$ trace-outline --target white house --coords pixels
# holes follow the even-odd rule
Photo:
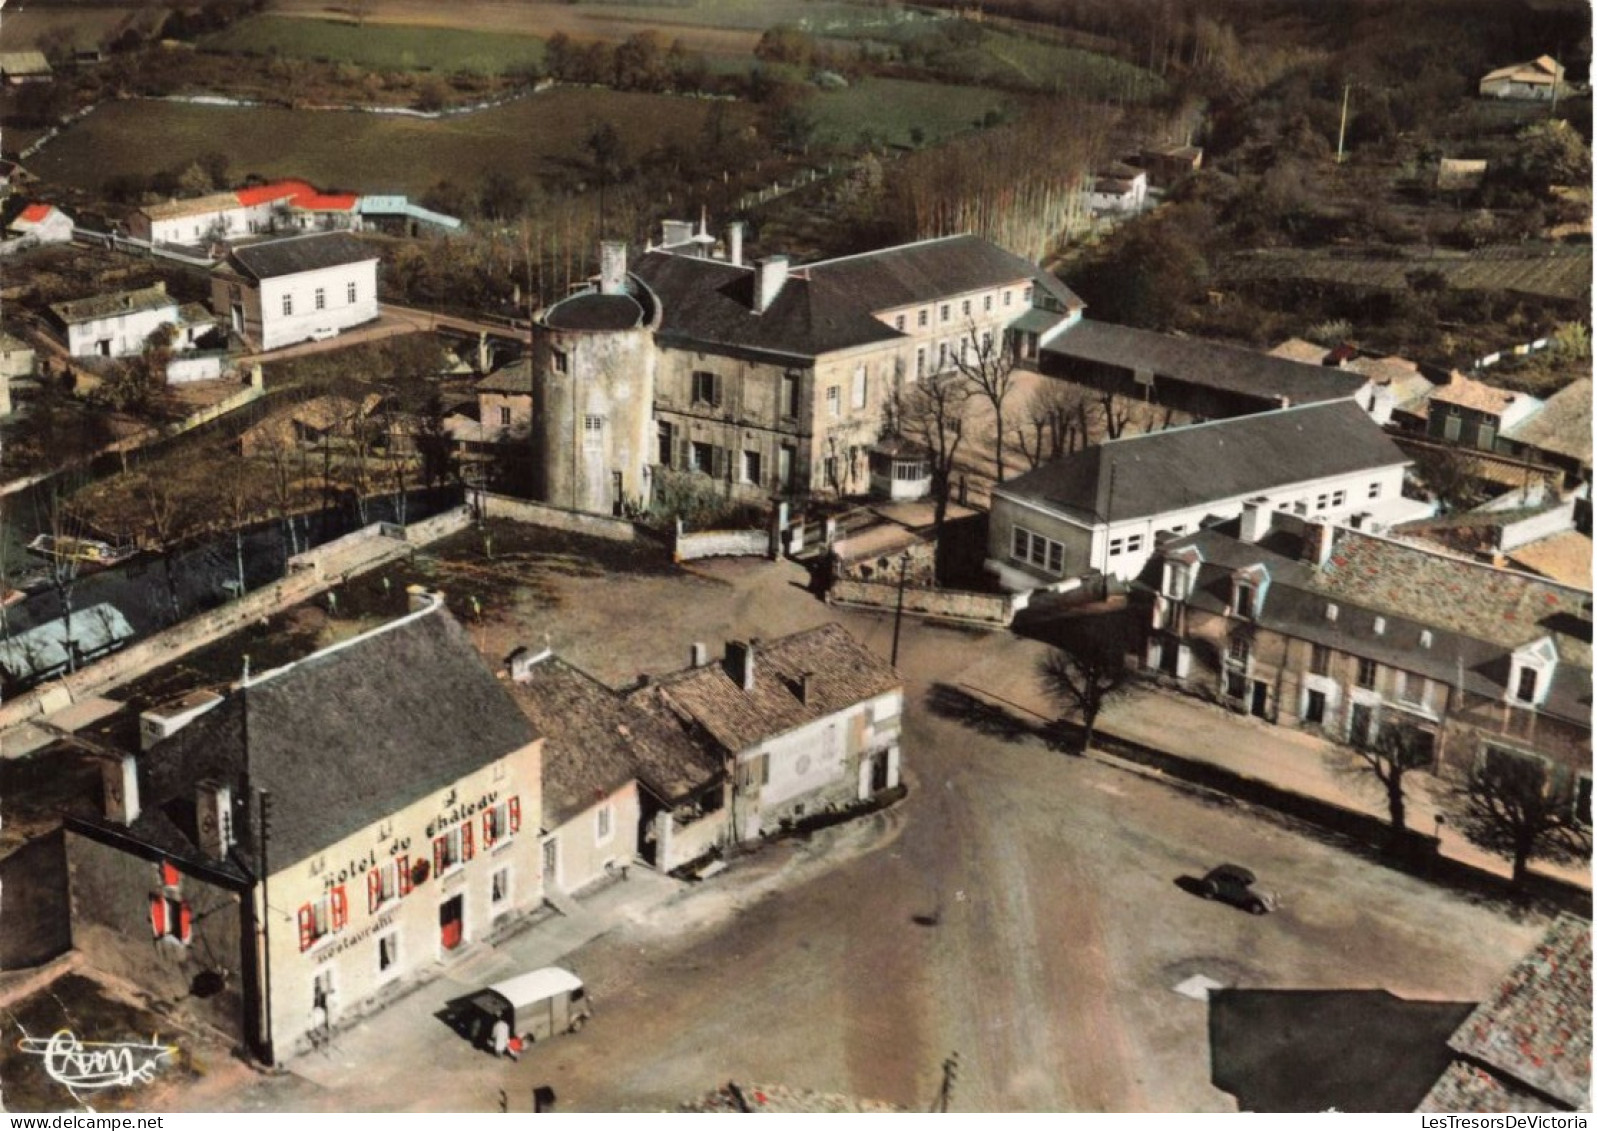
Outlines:
[[[378,319],[377,252],[346,232],[302,234],[236,248],[212,277],[212,310],[227,321],[230,329],[269,350],[307,340],[330,337],[345,329]]]
[[[129,233],[133,238],[154,243],[194,243],[274,231],[360,227],[359,196],[349,193],[322,193],[309,183],[298,180],[285,180],[202,196],[147,205],[135,211],[129,219]]]
[[[29,204],[12,222],[9,229],[12,235],[20,237],[31,236],[36,243],[55,243],[70,242],[73,237],[74,224],[71,217],[53,205],[42,203]]]
[[[1564,88],[1564,67],[1551,57],[1545,55],[1533,60],[1503,67],[1490,72],[1480,80],[1479,93],[1481,97],[1523,100],[1552,100],[1557,92],[1568,93]]]
[[[1154,552],[1157,534],[1188,534],[1217,519],[1238,517],[1250,501],[1265,513],[1274,510],[1362,524],[1368,530],[1430,514],[1431,506],[1401,497],[1406,457],[1353,399],[1319,403],[1122,438],[1080,451],[998,486],[993,493],[986,567],[1009,590],[1028,590],[1096,571],[1125,580],[1137,576]]]
[[[1093,212],[1133,214],[1142,210],[1146,204],[1148,185],[1147,171],[1123,164],[1116,164],[1095,173],[1089,196],[1089,206]]]
[[[179,303],[167,294],[163,281],[141,289],[95,296],[51,305],[50,309],[64,330],[69,352],[72,357],[122,357],[141,353],[148,336],[163,324],[180,325]]]

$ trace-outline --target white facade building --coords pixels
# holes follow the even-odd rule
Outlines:
[[[150,334],[164,324],[180,325],[179,304],[166,293],[164,283],[158,282],[144,289],[96,296],[52,305],[50,309],[62,327],[70,355],[74,357],[122,357],[140,354]]]
[[[377,278],[378,254],[348,233],[314,233],[236,248],[212,280],[212,310],[227,321],[230,329],[268,350],[308,340],[320,339],[378,318]]]

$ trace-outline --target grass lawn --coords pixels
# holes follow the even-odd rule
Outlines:
[[[345,21],[255,16],[205,38],[200,45],[204,50],[249,55],[273,55],[339,63],[352,63],[371,70],[396,71],[429,70],[448,73],[502,74],[537,68],[543,59],[543,41],[533,36],[448,28],[371,24],[361,27]]]
[[[528,178],[558,171],[566,163],[585,158],[581,142],[598,123],[613,122],[629,155],[640,156],[671,137],[696,137],[712,103],[704,100],[597,90],[557,89],[487,111],[438,121],[358,113],[257,108],[241,109],[136,101],[109,103],[69,129],[29,164],[44,179],[93,191],[116,172],[154,173],[214,150],[225,154],[239,176],[302,177],[326,189],[421,194],[443,177],[469,187],[493,168]],[[750,110],[739,104],[725,104],[734,124],[740,125]]]
[[[911,128],[919,127],[924,133],[924,143],[931,144],[968,129],[991,110],[1005,111],[1012,101],[1004,92],[923,82],[888,79],[866,79],[847,88],[818,94],[813,102],[818,137],[827,144],[853,145],[865,131],[891,144],[911,144]]]

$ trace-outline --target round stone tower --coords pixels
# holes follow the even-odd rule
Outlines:
[[[653,335],[660,321],[660,302],[640,280],[626,274],[626,244],[608,241],[602,244],[600,282],[545,307],[534,319],[532,339],[533,446],[534,492],[541,502],[593,514],[618,515],[649,506],[649,473],[655,441],[653,409],[657,358]]]

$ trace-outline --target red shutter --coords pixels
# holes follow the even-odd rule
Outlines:
[[[300,949],[303,951],[309,948],[315,941],[315,924],[314,911],[310,903],[301,907],[298,913],[298,921],[300,944]]]
[[[187,943],[191,941],[191,933],[192,915],[190,907],[186,901],[180,904],[179,911],[178,936],[182,942]]]
[[[472,860],[474,852],[473,839],[473,825],[468,821],[461,825],[462,849],[462,862]]]
[[[156,938],[161,938],[167,933],[165,896],[160,894],[152,894],[150,898],[150,910],[153,933]]]
[[[400,896],[409,894],[412,887],[412,877],[407,855],[400,855],[396,862],[398,881],[397,890]]]
[[[160,865],[161,881],[164,887],[177,887],[181,878],[175,865],[167,861],[162,861]]]
[[[493,810],[484,811],[482,816],[483,838],[485,848],[490,847],[494,844],[496,838],[493,822]]]
[[[347,924],[348,914],[348,907],[345,886],[341,885],[332,889],[330,901],[331,905],[331,925],[333,930],[340,930]]]
[[[375,913],[382,901],[382,880],[380,868],[372,868],[368,874],[369,911]]]
[[[509,814],[509,830],[511,834],[518,833],[520,828],[520,807],[519,796],[513,796],[508,800]]]
[[[444,868],[444,855],[445,837],[440,837],[434,839],[434,875],[442,875]]]

